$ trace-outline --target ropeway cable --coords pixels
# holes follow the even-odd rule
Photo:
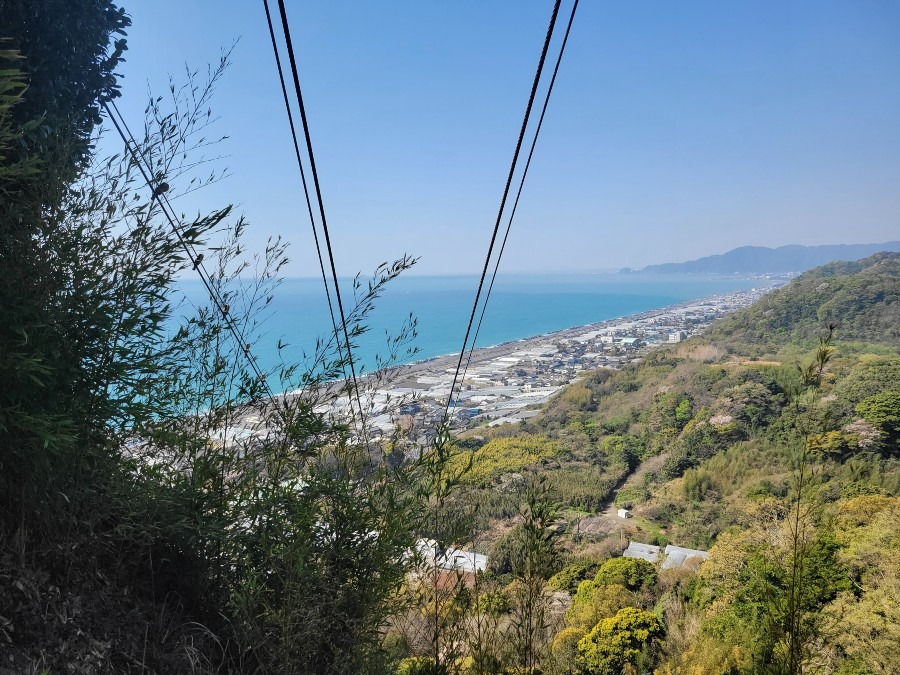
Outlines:
[[[325,289],[329,312],[339,353],[343,362],[343,350],[339,336],[339,331],[336,320],[330,291],[314,216],[305,172],[302,161],[293,115],[291,108],[284,76],[281,60],[271,16],[268,0],[263,0],[267,23],[280,83],[284,103],[287,114],[295,155],[299,170],[303,190],[323,282]]]
[[[138,168],[147,185],[152,191],[151,201],[155,198],[192,265],[197,272],[215,306],[248,362],[251,369],[270,400],[274,401],[274,397],[270,388],[251,351],[250,346],[230,316],[228,304],[223,301],[211,284],[210,277],[203,264],[201,255],[197,254],[190,243],[182,235],[180,225],[170,211],[167,199],[163,201],[165,183],[155,184],[150,174],[152,167],[142,154],[138,145],[114,101],[102,103],[133,161]],[[145,160],[148,166],[144,167]]]
[[[343,306],[334,259],[321,190],[302,92],[284,0],[278,0],[279,12],[296,96],[302,124],[314,187],[331,271],[338,311],[341,321],[354,390],[360,414],[360,424],[365,435],[365,416],[360,397],[358,382],[346,318]],[[263,1],[268,11],[268,0]],[[352,402],[350,406],[352,413]]]
[[[476,294],[459,357],[445,410],[445,418],[448,414],[465,354],[488,269],[507,200],[533,106],[560,7],[561,0],[556,0],[550,20],[531,90],[508,175],[484,264]]]
[[[575,0],[572,9],[554,69],[544,101],[542,109],[516,195],[496,261],[477,325],[462,375],[461,382],[464,380],[474,352],[488,303],[498,271],[500,263],[517,209],[534,152],[563,56],[579,0]]]

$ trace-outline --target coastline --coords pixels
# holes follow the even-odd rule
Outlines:
[[[602,368],[618,369],[641,359],[652,349],[672,345],[702,333],[716,319],[748,306],[779,286],[775,284],[746,290],[727,292],[672,304],[659,308],[476,348],[463,361],[464,370],[452,388],[460,354],[454,353],[425,358],[360,375],[357,379],[368,405],[366,424],[371,438],[393,437],[398,427],[408,430],[417,443],[422,443],[449,416],[450,431],[454,433],[480,426],[522,422],[538,414],[543,405],[561,389],[583,377],[583,373]],[[339,417],[351,416],[355,403],[342,391],[347,380],[339,379],[325,385],[334,395],[320,410]],[[274,398],[303,396],[303,389],[279,393]]]
[[[764,292],[772,291],[777,285],[763,288],[707,296],[637,313],[566,328],[489,345],[473,348],[469,368],[507,356],[518,350],[530,348],[549,341],[568,341],[588,333],[618,328],[657,318],[662,318],[687,309],[726,298],[733,301],[742,296],[748,296],[740,305],[749,306]],[[459,351],[436,356],[428,357],[391,367],[388,371],[393,375],[402,373],[403,377],[394,386],[404,386],[399,382],[414,375],[424,372],[455,368],[459,358]],[[366,378],[374,377],[377,373],[367,373]],[[463,357],[463,369],[465,366],[467,357]],[[740,307],[736,307],[731,311],[735,311]]]

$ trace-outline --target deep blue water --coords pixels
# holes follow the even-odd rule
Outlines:
[[[637,313],[715,294],[760,286],[760,280],[719,277],[624,275],[614,273],[541,275],[511,274],[498,276],[476,346],[486,346]],[[411,312],[418,320],[417,359],[455,352],[461,348],[478,281],[477,276],[406,276],[394,280],[380,299],[371,317],[369,333],[361,337],[354,353],[355,359],[371,371],[377,353],[385,353],[386,331],[394,335]],[[277,363],[276,344],[280,338],[291,346],[283,353],[300,361],[303,350],[312,351],[317,337],[327,336],[331,325],[321,279],[286,279],[277,290],[259,334],[254,341],[254,352],[265,369]],[[187,295],[196,301],[202,300],[204,292],[198,281],[183,281],[182,285]],[[346,311],[351,303],[352,292],[349,279],[342,292]]]

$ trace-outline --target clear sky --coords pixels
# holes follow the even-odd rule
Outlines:
[[[900,239],[900,3],[890,0],[615,2],[582,0],[503,264],[506,272],[605,269],[689,259],[747,245],[866,243]],[[339,273],[370,272],[378,263],[406,252],[420,257],[419,274],[480,272],[551,8],[551,0],[397,0],[393,2],[288,0],[288,8]],[[257,246],[276,233],[292,241],[290,276],[314,276],[317,271],[261,0],[121,0],[133,20],[124,72],[122,112],[138,126],[149,88],[161,93],[171,75],[217,59],[220,49],[240,39],[214,102],[232,177],[183,200],[187,211],[236,202],[252,223],[250,241]]]

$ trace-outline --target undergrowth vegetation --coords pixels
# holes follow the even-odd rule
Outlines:
[[[0,666],[2,672],[363,672],[387,668],[379,632],[414,561],[410,559],[432,465],[427,458],[389,464],[379,446],[368,442],[362,405],[349,418],[320,412],[342,397],[359,404],[381,380],[372,376],[356,391],[334,382],[345,373],[349,357],[334,335],[309,348],[310,361],[261,372],[251,356],[286,257],[286,245],[274,239],[257,256],[245,250],[246,221],[227,206],[174,225],[164,211],[178,198],[222,177],[208,153],[218,143],[209,103],[215,86],[227,66],[228,53],[205,74],[194,72],[148,103],[142,132],[125,152],[106,158],[96,156],[101,106],[118,96],[114,71],[125,48],[126,14],[112,3],[49,2],[36,9],[29,2],[3,2],[4,29],[14,29],[0,74],[2,232],[0,452]],[[355,283],[346,339],[352,344],[366,331],[367,318],[385,285],[415,262],[406,256]],[[185,299],[176,280],[201,271],[211,295],[203,302]],[[414,322],[400,327],[382,363],[405,354],[416,328]],[[269,381],[295,393],[272,397]]]

